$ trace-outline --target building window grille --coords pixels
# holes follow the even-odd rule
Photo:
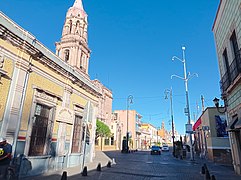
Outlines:
[[[232,48],[233,53],[235,58],[237,57],[239,51],[237,39],[236,35],[235,30],[234,30],[230,38],[230,40]]]
[[[230,38],[231,45],[234,59],[231,64],[230,66],[231,78],[232,83],[241,71],[241,64],[240,66],[241,58],[240,51],[238,45],[237,39],[235,31],[234,30]]]
[[[45,146],[47,142],[46,141],[49,132],[48,131],[49,126],[52,126],[50,119],[51,108],[47,106],[39,104],[37,104],[35,110],[35,111],[32,130],[31,135],[30,143],[29,156],[34,156],[45,155]]]
[[[225,49],[223,53],[223,57],[224,65],[225,73],[226,71],[229,75],[230,74],[229,65],[228,59],[227,50]]]
[[[231,80],[230,68],[228,60],[227,52],[226,48],[223,53],[224,70],[224,73],[221,80],[221,87],[222,91],[224,91],[230,86]]]
[[[82,132],[81,134],[82,126],[82,117],[80,116],[75,116],[75,119],[74,128],[72,142],[72,153],[80,153],[81,151],[81,144],[82,140],[81,142],[82,136],[81,138]]]
[[[109,145],[109,138],[106,138],[104,142],[104,145]]]
[[[114,137],[111,137],[111,145],[114,145]]]

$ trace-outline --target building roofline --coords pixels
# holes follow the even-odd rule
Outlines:
[[[0,13],[0,26],[4,27],[4,28],[12,33],[20,39],[21,39],[34,49],[36,49],[42,53],[45,57],[51,60],[58,66],[63,69],[70,74],[79,80],[90,88],[98,94],[100,94],[100,90],[92,83],[90,79],[87,79],[82,75],[76,72],[70,65],[65,62],[59,57],[50,50],[39,41],[36,38],[36,37],[16,23],[2,12],[1,10]]]
[[[216,13],[216,14],[212,28],[212,32],[216,23],[217,17],[219,13],[221,5],[221,4],[223,0],[220,0],[220,1],[217,12]]]
[[[204,111],[202,113],[197,119],[197,120],[193,120],[195,121],[195,124],[198,120],[199,118],[200,119],[206,111],[211,110],[209,109],[218,109],[215,107],[206,107]],[[226,107],[219,107],[219,109],[223,109]],[[219,113],[218,110],[217,110],[218,114],[217,115],[221,114],[223,113]]]

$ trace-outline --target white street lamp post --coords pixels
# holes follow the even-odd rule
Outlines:
[[[129,132],[128,126],[129,128],[129,105],[133,103],[132,99],[133,101],[133,96],[131,95],[129,95],[127,99],[127,125],[126,140],[126,150],[128,154],[129,150],[129,144],[128,146],[129,142],[128,144],[129,138],[129,133],[128,130]]]
[[[188,90],[188,80],[190,80],[194,75],[197,76],[199,76],[195,73],[192,75],[191,76],[189,72],[187,76],[186,67],[185,52],[185,48],[183,45],[182,50],[183,54],[181,55],[183,55],[182,59],[179,58],[175,56],[173,56],[172,60],[175,60],[176,59],[182,62],[184,67],[184,78],[176,75],[172,75],[171,78],[172,79],[174,77],[180,78],[180,79],[184,80],[185,84],[186,101],[186,108],[185,112],[187,112],[188,120],[188,124],[191,124],[190,113],[189,105]],[[192,134],[193,133],[189,132],[190,142],[191,158],[191,160],[194,160],[194,154],[192,144],[193,144],[192,141]]]

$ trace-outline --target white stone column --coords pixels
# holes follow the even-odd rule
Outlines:
[[[17,66],[19,67],[15,67],[13,73],[11,85],[10,84],[9,96],[8,96],[5,110],[4,114],[3,123],[1,129],[1,136],[2,136],[6,137],[9,143],[12,144],[13,148],[13,153],[15,153],[16,145],[18,137],[18,134],[20,126],[22,115],[23,108],[25,99],[25,95],[28,81],[28,76],[26,68],[20,67],[19,68],[20,65]]]
[[[67,129],[65,128],[67,127],[66,123],[62,122],[59,122],[58,134],[57,147],[57,154],[60,155],[64,155],[66,153],[65,150],[66,133]],[[72,92],[71,86],[70,88],[68,85],[66,85],[63,96],[63,100],[62,105],[64,107],[69,108],[70,102],[70,96]]]

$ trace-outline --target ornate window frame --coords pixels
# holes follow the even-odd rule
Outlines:
[[[77,103],[73,103],[74,111],[75,116],[79,116],[82,117],[81,131],[80,133],[82,136],[83,127],[83,118],[84,106],[81,105]],[[73,126],[71,134],[70,149],[69,153],[71,154],[81,154],[82,150],[83,149],[80,149],[80,153],[76,153],[74,152],[72,153],[72,147],[74,132],[75,120],[74,118]],[[82,137],[81,138],[81,145],[82,143]]]
[[[49,123],[50,123],[46,134],[45,146],[44,149],[43,156],[49,155],[50,153],[50,147],[52,139],[52,133],[55,117],[56,113],[56,109],[57,103],[59,99],[62,100],[60,96],[57,95],[46,90],[44,90],[35,86],[33,88],[33,97],[29,120],[28,124],[28,128],[27,132],[26,141],[24,152],[24,154],[28,156],[30,147],[30,143],[32,130],[34,117],[35,113],[35,109],[37,104],[41,104],[49,107],[50,108]]]
[[[0,53],[0,81],[2,76],[6,76],[7,74],[7,72],[3,70],[4,60],[4,55]]]

